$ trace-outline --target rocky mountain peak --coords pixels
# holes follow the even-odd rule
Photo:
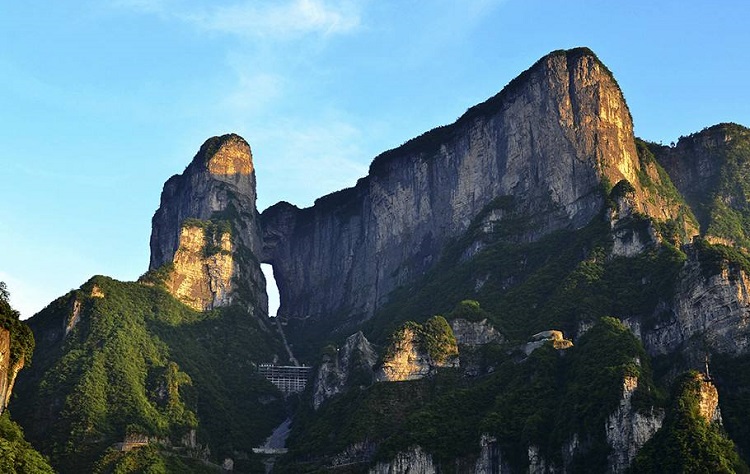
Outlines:
[[[238,175],[249,175],[254,171],[253,164],[252,153],[249,145],[241,136],[234,134],[227,134],[222,136],[210,138],[204,143],[196,157],[203,161],[209,171],[213,175],[225,176]]]
[[[586,47],[549,53],[508,84],[499,94],[469,109],[455,123],[432,130],[374,158],[368,176],[360,179],[355,187],[320,198],[311,208],[299,209],[286,205],[273,206],[262,213],[264,240],[263,261],[273,263],[282,293],[282,318],[293,320],[321,319],[333,314],[348,314],[359,320],[370,318],[388,299],[391,290],[414,281],[438,262],[447,243],[476,227],[483,233],[465,249],[465,259],[480,251],[486,240],[500,235],[509,242],[533,242],[557,230],[581,228],[591,222],[607,205],[603,191],[627,179],[635,211],[665,220],[679,216],[679,203],[668,202],[661,191],[665,180],[654,160],[646,161],[637,150],[630,113],[612,73]]]
[[[256,309],[267,311],[265,284],[256,256],[261,247],[256,206],[256,185],[251,148],[243,138],[234,133],[207,139],[183,173],[172,177],[165,183],[160,206],[152,220],[150,271],[167,268],[165,282],[167,287],[176,297],[197,310],[204,310],[237,302],[238,289],[245,295],[242,299]]]

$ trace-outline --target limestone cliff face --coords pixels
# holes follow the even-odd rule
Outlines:
[[[200,311],[228,305],[232,302],[233,278],[236,267],[233,256],[234,250],[230,232],[224,232],[214,235],[204,227],[184,223],[180,233],[179,245],[174,257],[174,270],[169,276],[165,283],[169,291],[186,304]],[[215,248],[214,253],[207,255],[206,248]]]
[[[646,349],[652,354],[657,355],[670,353],[680,349],[682,345],[689,342],[694,336],[701,335],[701,340],[705,342],[711,350],[727,354],[738,355],[746,353],[750,344],[750,280],[742,269],[731,266],[723,268],[718,274],[706,275],[696,256],[692,255],[679,275],[673,300],[667,308],[658,308],[661,314],[653,328],[641,329],[642,337]]]
[[[369,474],[399,474],[403,473],[418,474],[434,474],[438,471],[430,455],[424,452],[421,447],[417,446],[405,452],[398,453],[392,461],[388,462],[381,462],[369,470]]]
[[[700,384],[699,401],[699,408],[701,416],[708,422],[717,422],[721,423],[722,420],[719,405],[719,395],[716,386],[708,380],[701,380]]]
[[[335,395],[343,392],[349,382],[358,382],[363,385],[368,385],[373,381],[374,375],[373,368],[377,359],[377,355],[369,342],[361,331],[349,337],[341,348],[337,349],[335,354],[329,354],[325,355],[316,375],[313,387],[313,405],[316,410],[324,401]]]
[[[252,308],[267,312],[267,298],[265,292],[265,282],[255,255],[260,254],[261,244],[257,215],[255,176],[250,146],[241,137],[232,134],[212,138],[206,141],[184,172],[171,178],[165,183],[160,206],[152,219],[151,252],[150,269],[168,268],[170,272],[166,280],[167,287],[176,297],[198,311],[226,305],[240,300]]]
[[[626,376],[623,381],[622,396],[619,406],[607,419],[605,428],[607,441],[612,450],[608,458],[609,464],[609,472],[618,473],[626,471],[634,459],[638,451],[661,427],[664,420],[664,412],[653,408],[647,413],[638,412],[632,405],[632,396],[638,386],[638,377]]]
[[[681,137],[677,143],[670,146],[650,144],[651,149],[659,162],[669,174],[674,184],[691,207],[699,221],[702,235],[713,242],[750,247],[750,236],[743,226],[736,223],[750,210],[750,183],[746,178],[750,170],[750,129],[732,123],[726,123],[713,126],[685,137]]]
[[[8,405],[15,383],[18,374],[25,364],[25,356],[18,357],[14,362],[11,352],[11,334],[10,330],[0,327],[0,415]]]
[[[458,345],[473,346],[479,346],[495,342],[504,342],[504,338],[502,334],[489,323],[487,319],[479,321],[471,321],[461,318],[455,318],[450,323]]]
[[[284,318],[321,319],[342,313],[365,319],[386,301],[392,289],[410,282],[434,265],[448,241],[463,233],[481,212],[487,227],[502,230],[514,241],[532,241],[555,230],[582,227],[603,209],[601,183],[627,179],[634,187],[638,210],[662,217],[673,212],[639,184],[638,173],[642,169],[635,146],[630,115],[619,88],[606,67],[587,49],[555,52],[543,58],[493,98],[469,110],[456,123],[432,131],[374,159],[368,175],[351,188],[320,198],[312,208],[301,209],[284,202],[263,211],[264,251],[262,260],[273,264],[283,303],[279,314]],[[514,229],[507,219],[522,216],[529,221],[523,229]],[[651,176],[655,170],[645,166],[642,171]]]
[[[10,331],[0,327],[0,413],[2,413],[7,405],[7,401],[10,395],[9,385],[9,378],[8,376],[11,370],[10,365]]]

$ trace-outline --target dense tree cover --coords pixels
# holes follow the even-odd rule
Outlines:
[[[0,472],[7,474],[50,474],[55,473],[46,459],[31,446],[24,438],[22,430],[17,424],[10,420],[8,413],[6,412],[0,416]]]
[[[63,472],[89,472],[113,443],[122,442],[126,434],[140,434],[165,441],[166,445],[180,446],[183,437],[196,428],[199,444],[208,447],[214,461],[233,456],[234,451],[251,452],[284,417],[283,403],[277,389],[257,373],[255,363],[271,360],[279,348],[258,319],[237,306],[202,313],[191,310],[158,286],[119,282],[105,277],[94,277],[81,288],[55,301],[29,322],[32,328],[47,337],[38,347],[40,364],[19,380],[18,418],[26,428],[29,438],[51,457],[56,468]],[[201,455],[201,448],[190,448],[181,454]],[[77,318],[77,322],[66,336],[63,327]],[[111,465],[121,466],[111,453],[107,459]]]
[[[54,472],[46,459],[31,446],[24,438],[22,429],[10,419],[8,409],[0,417],[0,472],[10,474],[42,474]],[[25,323],[19,320],[19,313],[10,306],[9,297],[10,295],[5,282],[0,281],[0,327],[10,331],[10,356],[7,362],[11,368],[22,360],[28,366],[34,346],[34,339],[31,331]]]
[[[296,428],[289,442],[292,460],[319,460],[309,464],[310,472],[320,469],[326,458],[340,452],[353,443],[373,443],[375,459],[388,460],[398,452],[414,445],[421,445],[449,473],[457,460],[466,459],[469,464],[478,453],[480,436],[484,433],[497,437],[505,458],[518,473],[528,468],[528,444],[537,445],[546,459],[562,463],[561,447],[575,434],[590,447],[575,462],[579,469],[595,472],[606,471],[608,450],[604,430],[604,421],[617,405],[622,395],[623,378],[627,375],[639,377],[638,400],[643,410],[664,402],[654,387],[648,360],[639,342],[623,324],[613,318],[602,318],[571,350],[557,351],[550,342],[522,361],[507,346],[502,357],[493,363],[493,373],[476,379],[467,379],[454,369],[443,370],[434,378],[408,382],[378,383],[364,390],[352,390],[324,404],[317,413],[303,407],[295,421]],[[291,463],[288,472],[295,472],[301,465]]]

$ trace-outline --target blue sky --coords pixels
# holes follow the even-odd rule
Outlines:
[[[750,7],[745,1],[635,1],[435,0],[429,1],[249,0],[67,0],[63,2],[27,0],[0,5],[0,279],[7,282],[13,303],[25,318],[96,273],[132,281],[147,269],[150,219],[157,207],[163,182],[186,166],[206,137],[235,131],[245,137],[253,148],[258,182],[258,206],[261,210],[282,199],[305,207],[321,195],[355,184],[374,156],[436,126],[450,123],[469,107],[493,95],[549,50],[589,45],[615,74],[629,103],[639,137],[666,143],[715,123],[731,121],[750,126],[750,32]]]

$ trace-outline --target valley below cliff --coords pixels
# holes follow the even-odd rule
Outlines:
[[[249,143],[234,133],[207,139],[183,172],[166,181],[152,224],[150,264],[138,282],[120,282],[99,274],[51,303],[24,324],[9,316],[0,330],[0,414],[6,406],[19,427],[0,432],[25,441],[11,449],[36,449],[33,459],[60,473],[212,472],[343,473],[397,473],[750,472],[750,130],[738,124],[717,124],[665,146],[635,138],[631,114],[615,77],[590,49],[579,48],[553,52],[539,60],[493,97],[469,109],[455,123],[436,128],[376,157],[357,185],[322,197],[306,209],[282,201],[260,212],[256,207],[256,166]],[[282,302],[276,317],[270,319],[262,263],[272,265]],[[35,472],[17,462],[12,472]]]

